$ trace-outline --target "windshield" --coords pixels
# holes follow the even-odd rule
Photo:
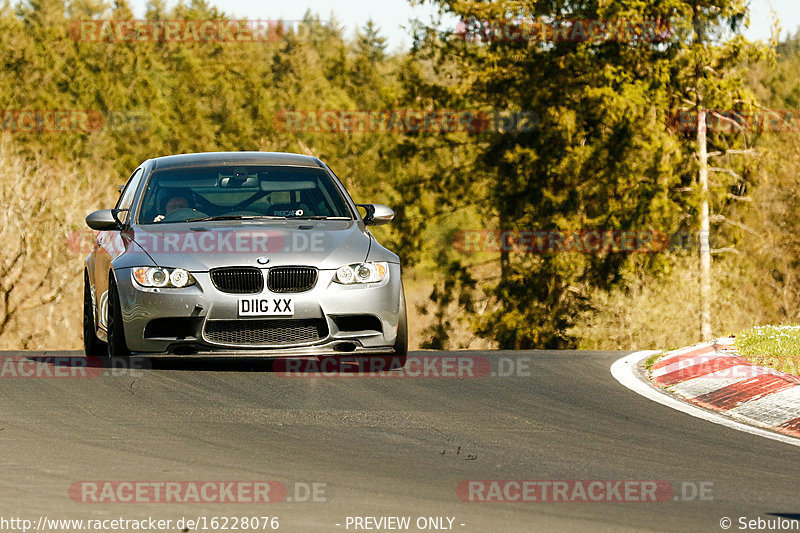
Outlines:
[[[150,178],[143,196],[139,216],[139,224],[151,224],[188,221],[262,218],[267,219],[299,219],[332,218],[352,219],[352,215],[343,196],[331,178],[324,170],[315,168],[276,166],[220,166],[156,171]]]

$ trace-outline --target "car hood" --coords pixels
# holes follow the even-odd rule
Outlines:
[[[355,221],[249,221],[221,221],[216,222],[147,225],[132,227],[133,239],[158,266],[183,268],[193,272],[201,272],[220,267],[233,266],[269,267],[287,265],[308,265],[323,269],[336,269],[343,265],[366,260],[370,248],[371,236]]]

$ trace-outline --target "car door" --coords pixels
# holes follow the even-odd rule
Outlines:
[[[90,275],[94,282],[94,289],[96,297],[98,324],[105,331],[107,308],[109,275],[111,268],[112,261],[124,253],[131,244],[132,240],[127,229],[119,230],[100,231],[96,237],[90,265]],[[131,176],[124,187],[114,209],[122,210],[117,218],[126,226],[131,216],[130,210],[143,173],[140,167]]]

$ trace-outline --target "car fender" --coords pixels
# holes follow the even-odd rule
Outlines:
[[[399,264],[400,260],[399,256],[379,243],[371,233],[369,233],[371,243],[366,259],[367,262],[374,262],[381,261]]]

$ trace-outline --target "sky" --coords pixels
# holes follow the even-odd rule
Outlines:
[[[347,30],[349,36],[354,35],[356,28],[364,25],[370,18],[374,20],[388,39],[390,50],[407,49],[411,43],[408,30],[410,19],[417,18],[427,22],[437,11],[429,4],[414,7],[406,0],[279,0],[209,0],[209,2],[232,18],[270,20],[280,19],[287,20],[300,20],[308,9],[317,14],[323,19],[329,19],[332,12],[336,18]],[[800,25],[800,10],[797,5],[799,0],[750,0],[751,16],[750,27],[744,34],[752,40],[769,38],[772,23],[771,8],[776,12],[783,29],[782,37],[788,30],[795,32]],[[146,0],[130,0],[136,17],[143,17]],[[456,19],[445,19],[445,23],[455,25]]]

